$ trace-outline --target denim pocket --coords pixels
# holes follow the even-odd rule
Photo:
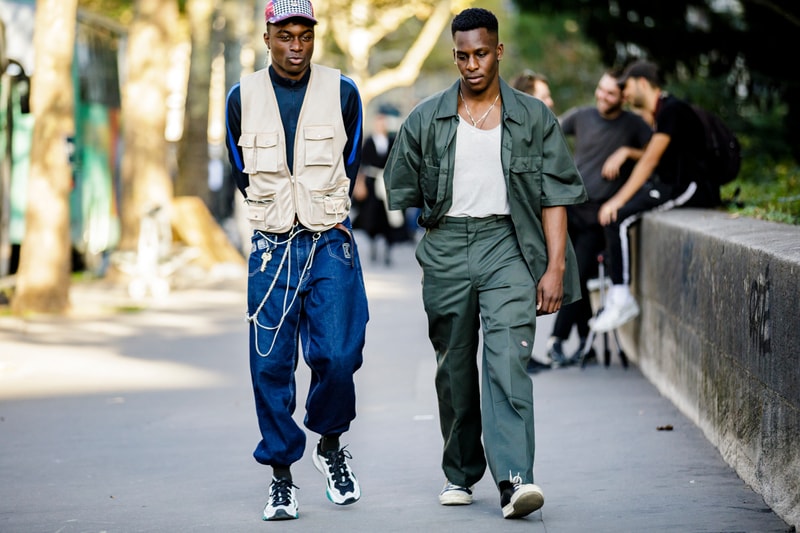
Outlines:
[[[277,237],[273,234],[268,234],[257,232],[251,237],[251,251],[248,260],[248,276],[252,277],[262,272],[265,261],[270,261],[277,247]]]
[[[351,266],[355,266],[355,256],[356,252],[354,242],[352,238],[351,233],[343,231],[337,228],[334,228],[322,233],[322,236],[328,256],[344,265]]]

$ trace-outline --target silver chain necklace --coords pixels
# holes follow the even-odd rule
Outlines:
[[[459,89],[459,95],[464,105],[466,111],[469,118],[472,123],[473,127],[479,128],[481,123],[487,118],[489,114],[492,110],[499,99],[500,94],[499,91],[495,99],[491,105],[483,115],[476,121],[471,112],[460,88]]]

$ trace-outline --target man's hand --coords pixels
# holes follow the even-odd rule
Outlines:
[[[613,198],[602,204],[598,212],[598,221],[602,226],[606,226],[617,220],[618,211],[621,206],[618,206]]]
[[[537,286],[537,316],[554,313],[560,309],[563,298],[563,273],[552,272],[548,270],[542,277]]]
[[[542,209],[542,221],[548,260],[546,269],[537,286],[537,316],[556,312],[560,309],[563,298],[563,281],[566,265],[565,257],[567,242],[567,212],[565,206],[550,206]]]
[[[620,147],[611,154],[604,163],[601,172],[604,179],[609,180],[613,180],[619,177],[620,169],[628,158],[628,151],[627,147]]]
[[[368,195],[368,190],[366,184],[366,176],[362,173],[358,173],[353,189],[352,196],[354,200],[359,201],[365,201]]]

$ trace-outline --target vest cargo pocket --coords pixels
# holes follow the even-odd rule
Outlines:
[[[244,167],[243,171],[248,174],[255,174],[259,172],[278,172],[279,153],[278,146],[278,133],[242,133],[240,137],[239,144],[243,153]]]
[[[306,126],[303,131],[305,143],[305,156],[304,160],[306,166],[331,166],[334,162],[334,126]]]
[[[274,220],[274,211],[278,208],[275,199],[275,194],[258,200],[246,199],[247,209],[247,217],[254,229],[268,230],[267,220],[271,213]]]
[[[323,224],[332,224],[340,222],[346,218],[350,208],[350,200],[348,195],[349,183],[349,179],[346,182],[338,186],[326,189],[316,190],[312,192],[311,214],[314,221],[318,221]]]
[[[278,133],[256,133],[256,170],[259,172],[278,172],[279,153],[278,144]]]
[[[243,172],[249,174],[255,173],[255,163],[256,159],[255,148],[255,134],[249,133],[242,133],[239,139],[238,145],[242,148],[244,169],[243,167]]]

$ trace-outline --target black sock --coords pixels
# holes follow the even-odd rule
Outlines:
[[[339,434],[332,434],[330,435],[326,435],[321,438],[319,444],[319,448],[320,452],[338,451],[340,449]]]
[[[272,465],[273,471],[273,477],[277,479],[287,479],[290,481],[292,480],[292,476],[290,470],[290,466],[286,465]]]
[[[509,481],[505,480],[498,483],[498,487],[501,494],[501,506],[505,506],[510,502],[511,496],[513,493],[513,484]]]

